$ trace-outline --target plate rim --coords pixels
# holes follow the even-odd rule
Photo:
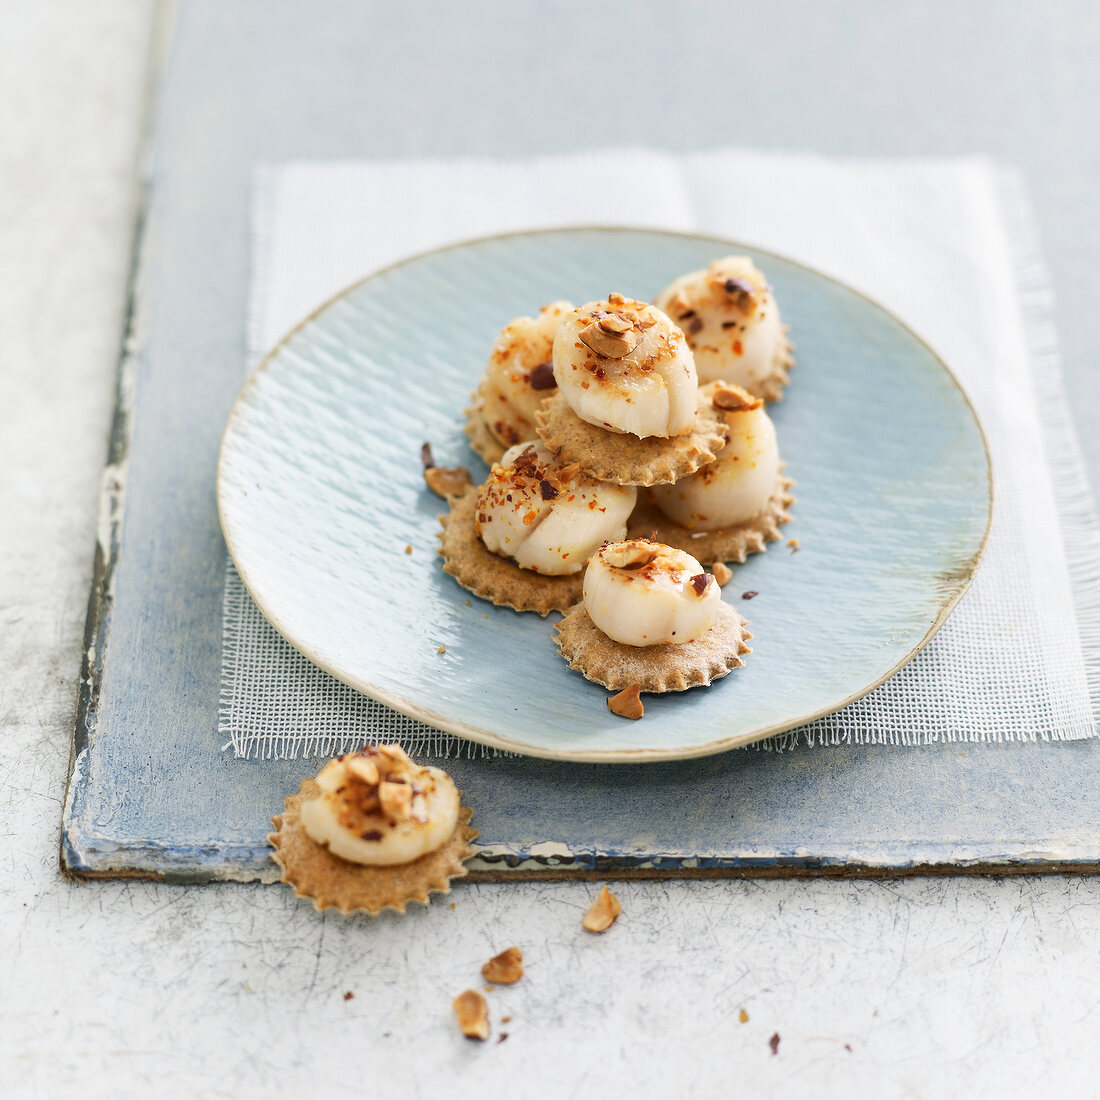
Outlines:
[[[972,583],[988,546],[994,513],[995,491],[993,464],[985,429],[968,394],[947,362],[923,336],[879,301],[845,281],[777,251],[748,242],[710,233],[628,225],[575,224],[513,230],[469,237],[416,252],[371,271],[327,297],[283,334],[250,371],[234,400],[220,438],[216,466],[216,501],[220,528],[230,557],[245,588],[269,624],[298,652],[317,667],[358,692],[431,727],[489,747],[527,757],[577,763],[637,764],[695,759],[731,751],[802,726],[843,709],[876,689],[907,665],[934,638]],[[328,667],[305,642],[296,640],[258,597],[238,558],[228,529],[223,494],[223,471],[227,439],[250,389],[284,347],[303,329],[358,288],[393,270],[430,257],[468,247],[520,237],[535,237],[580,232],[651,235],[716,243],[724,248],[753,252],[796,267],[845,290],[881,312],[918,343],[940,367],[960,395],[978,432],[986,462],[985,527],[976,554],[972,557],[964,582],[941,607],[928,630],[900,660],[878,679],[832,706],[755,730],[683,748],[582,749],[560,750],[520,742],[437,712],[391,692]]]

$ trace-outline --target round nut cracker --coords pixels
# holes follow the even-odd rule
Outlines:
[[[693,642],[636,647],[616,642],[596,627],[582,603],[571,609],[557,625],[555,641],[560,653],[570,666],[587,678],[613,691],[619,691],[637,682],[642,692],[661,693],[707,685],[743,665],[742,656],[751,652],[747,642],[753,636],[747,630],[748,623],[728,604],[720,603],[716,625]]]
[[[789,374],[795,363],[793,343],[788,336],[789,326],[783,325],[782,337],[777,345],[773,358],[771,375],[755,384],[754,395],[769,403],[773,403],[782,399],[785,388],[789,381]]]
[[[301,803],[321,794],[315,779],[309,778],[302,782],[299,793],[285,797],[285,813],[271,819],[276,831],[267,838],[275,849],[271,857],[282,871],[281,880],[292,886],[297,896],[310,898],[318,910],[334,907],[344,914],[362,911],[374,915],[389,907],[403,913],[409,901],[428,905],[430,893],[449,893],[451,881],[469,873],[463,863],[476,853],[469,843],[479,834],[468,825],[473,813],[468,807],[460,806],[458,823],[449,841],[441,847],[408,864],[380,867],[357,864],[336,856],[309,836],[301,822]]]
[[[731,525],[711,531],[694,531],[677,524],[663,513],[647,498],[641,496],[628,524],[628,538],[651,537],[662,543],[683,550],[702,562],[744,562],[748,554],[766,550],[766,543],[780,538],[780,526],[792,520],[788,509],[795,499],[789,491],[794,482],[780,473],[770,498],[757,515],[739,524]]]
[[[474,521],[477,504],[476,491],[451,500],[451,511],[439,518],[442,525],[440,554],[444,560],[443,569],[468,590],[498,606],[506,606],[518,611],[533,611],[544,616],[553,611],[565,611],[579,601],[582,595],[583,570],[564,576],[551,576],[520,568],[517,564],[488,550],[475,531]]]
[[[464,430],[470,442],[471,449],[490,466],[499,461],[506,449],[492,433],[475,403],[464,409],[467,418]]]
[[[536,428],[540,437],[563,463],[577,463],[585,474],[597,479],[623,485],[646,486],[673,482],[690,474],[713,460],[729,436],[729,428],[708,409],[698,410],[695,430],[684,435],[666,438],[637,436],[617,433],[589,423],[578,417],[560,393],[545,403],[536,414]]]

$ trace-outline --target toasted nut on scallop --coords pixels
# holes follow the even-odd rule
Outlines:
[[[585,929],[592,932],[602,932],[611,926],[622,911],[622,907],[617,897],[609,891],[608,887],[604,885],[595,902],[587,912],[582,920],[582,924]]]
[[[522,952],[518,947],[510,947],[492,958],[482,966],[481,972],[486,981],[498,984],[511,984],[523,977]]]
[[[626,718],[634,720],[640,719],[644,713],[644,708],[640,698],[640,683],[634,683],[607,699],[607,706],[613,713]]]
[[[379,783],[380,775],[377,765],[373,760],[362,757],[352,756],[346,760],[347,770],[354,776],[361,780],[369,786],[375,786]]]
[[[447,499],[462,496],[474,486],[468,470],[463,467],[448,468],[436,467],[429,467],[424,470],[424,479],[428,487],[439,496]]]
[[[485,1041],[489,1035],[488,1008],[484,996],[479,992],[468,989],[455,998],[452,1006],[456,1014],[460,1028],[466,1037],[480,1041]]]
[[[602,555],[604,561],[609,565],[617,568],[630,569],[638,569],[655,560],[659,555],[659,549],[642,540],[631,540],[605,550]]]
[[[712,403],[715,408],[727,411],[750,411],[762,407],[763,401],[752,394],[741,386],[730,384],[719,386],[715,391],[712,397]]]
[[[604,318],[587,326],[580,334],[580,340],[595,353],[606,358],[622,358],[631,352],[637,345],[638,337],[630,325],[624,331],[610,330],[603,324],[611,318]]]

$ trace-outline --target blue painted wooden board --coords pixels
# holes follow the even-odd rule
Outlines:
[[[221,752],[217,709],[224,551],[213,492],[218,441],[238,389],[245,339],[249,179],[255,161],[296,157],[444,155],[464,152],[530,153],[578,146],[575,123],[548,128],[553,113],[537,109],[535,85],[490,112],[473,110],[478,86],[419,102],[422,127],[409,128],[405,114],[377,110],[396,85],[416,92],[376,50],[379,17],[349,20],[290,5],[272,20],[270,4],[188,6],[162,95],[142,252],[134,283],[135,316],[111,453],[112,468],[89,622],[62,843],[63,867],[83,875],[148,875],[188,881],[266,877],[266,820],[312,768],[308,762],[236,761]],[[530,760],[457,760],[449,766],[477,808],[482,842],[498,868],[523,861],[544,869],[563,859],[604,872],[656,864],[681,875],[701,865],[726,873],[902,873],[915,869],[1095,869],[1100,862],[1100,740],[1068,744],[815,748],[777,756],[748,749],[702,760],[627,768]],[[657,97],[666,114],[629,119],[628,141],[663,127],[687,148],[715,141],[714,115],[679,112],[676,98]],[[775,114],[735,114],[720,138],[776,143]],[[820,142],[812,112],[792,99],[779,140],[803,147]],[[661,32],[653,14],[639,31],[656,43]],[[882,150],[897,149],[893,128],[877,138]],[[568,833],[562,829],[561,805],[573,807]],[[325,69],[338,39],[340,66]]]

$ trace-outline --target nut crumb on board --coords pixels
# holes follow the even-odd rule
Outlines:
[[[711,571],[720,587],[724,587],[733,578],[733,573],[724,562],[716,562],[711,567]]]
[[[609,891],[608,886],[604,885],[596,900],[587,912],[582,920],[582,927],[591,932],[602,932],[611,926],[622,911],[622,906],[617,897]]]
[[[495,956],[482,966],[481,972],[485,980],[497,984],[511,984],[522,978],[524,973],[522,951],[517,947],[510,947]]]
[[[469,989],[456,996],[452,1006],[454,1010],[461,1030],[466,1037],[480,1041],[485,1041],[489,1035],[488,1010],[487,1002],[480,992]]]
[[[446,468],[431,466],[424,469],[424,479],[429,489],[444,499],[449,499],[463,495],[474,486],[468,470],[464,467]]]
[[[607,699],[607,706],[613,713],[629,719],[636,720],[642,717],[644,713],[644,707],[640,698],[640,683],[634,683]]]

